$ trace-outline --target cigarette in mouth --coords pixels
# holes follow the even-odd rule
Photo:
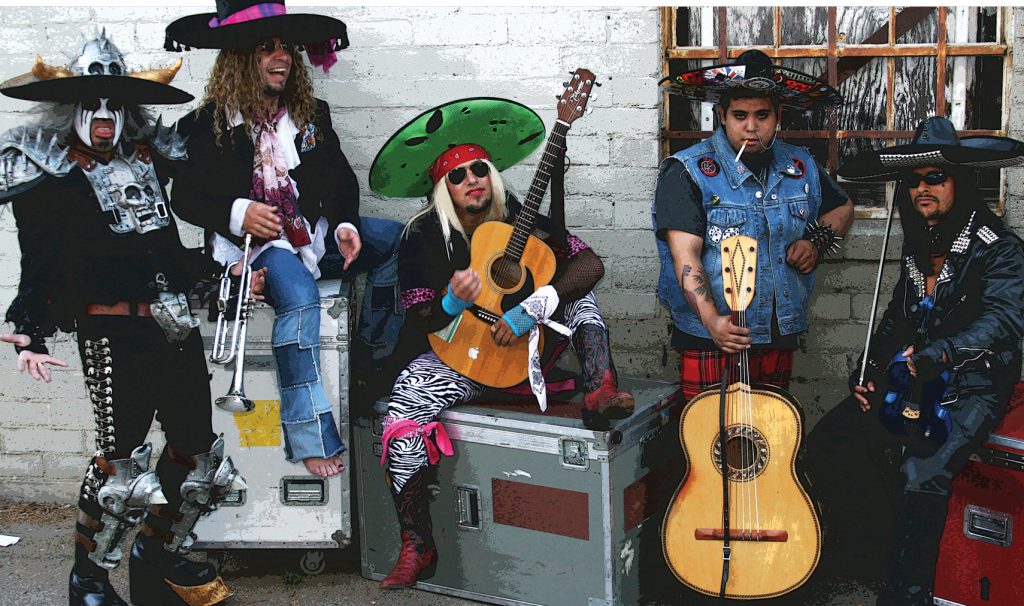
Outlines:
[[[744,151],[747,144],[747,140],[744,140],[736,156],[734,162],[738,162],[741,156]]]

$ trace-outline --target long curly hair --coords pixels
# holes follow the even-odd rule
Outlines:
[[[239,111],[247,127],[251,127],[254,117],[267,114],[263,99],[264,84],[259,65],[258,51],[221,50],[216,59],[205,91],[201,107],[211,102],[215,102],[214,121],[214,134],[217,145],[221,146],[222,136],[227,129],[227,111]],[[282,96],[291,118],[301,131],[315,118],[316,102],[312,87],[311,70],[305,63],[298,46],[291,49],[292,68]]]

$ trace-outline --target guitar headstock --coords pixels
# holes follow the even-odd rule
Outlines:
[[[585,113],[588,103],[592,97],[592,89],[596,84],[594,73],[584,68],[578,68],[572,75],[571,79],[564,84],[565,90],[559,98],[557,106],[558,110],[558,119],[566,123],[570,124]]]
[[[755,289],[757,252],[757,241],[753,238],[745,236],[734,236],[722,240],[720,245],[722,264],[724,296],[725,300],[731,311],[738,312],[745,310],[752,301]]]

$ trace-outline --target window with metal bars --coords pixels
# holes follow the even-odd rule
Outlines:
[[[1012,31],[1011,7],[762,7],[662,7],[663,75],[672,76],[699,67],[729,62],[745,50],[758,48],[781,64],[819,77],[840,89],[846,103],[834,112],[814,115],[783,109],[779,135],[785,141],[807,147],[819,162],[833,174],[845,160],[868,148],[909,143],[919,122],[932,115],[944,115],[952,120],[961,135],[1005,135],[1008,126]],[[717,114],[710,104],[700,104],[663,93],[662,153],[666,156],[709,136],[717,125]],[[856,203],[858,217],[882,216],[892,197],[892,185],[840,182]],[[1000,173],[984,170],[981,183],[983,193],[994,210],[1002,214],[1005,189]]]

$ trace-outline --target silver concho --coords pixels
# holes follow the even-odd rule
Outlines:
[[[169,209],[152,166],[141,161],[135,156],[128,158],[118,155],[107,165],[98,164],[92,171],[84,171],[91,184],[103,211],[111,213],[112,220],[108,226],[114,233],[123,234],[133,231],[142,234],[170,225]]]

